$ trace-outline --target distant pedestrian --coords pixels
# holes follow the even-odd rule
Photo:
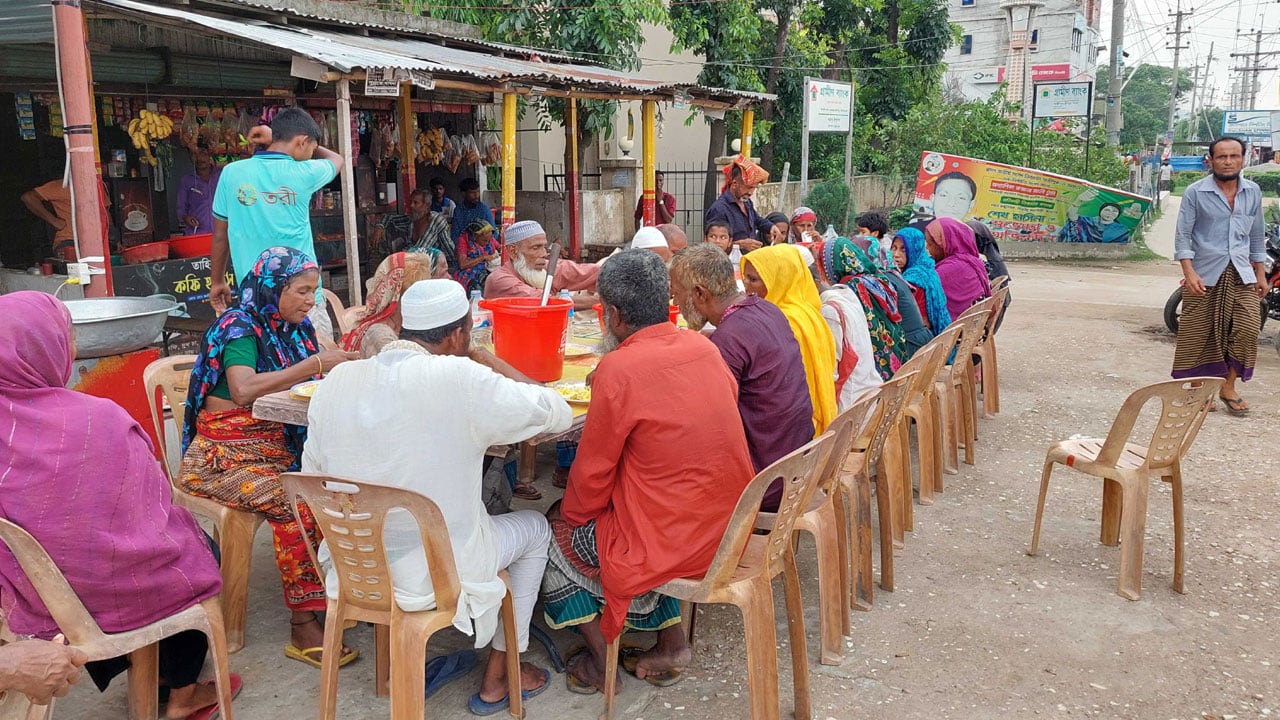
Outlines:
[[[1226,378],[1219,395],[1232,415],[1245,415],[1250,408],[1236,391],[1235,380],[1248,381],[1254,370],[1260,321],[1260,298],[1267,290],[1264,262],[1266,257],[1260,186],[1240,175],[1245,155],[1245,143],[1234,137],[1222,137],[1210,145],[1209,154],[1212,175],[1190,184],[1184,193],[1175,230],[1175,257],[1181,264],[1185,281],[1172,378],[1210,376]]]
[[[1169,159],[1162,160],[1159,178],[1160,184],[1159,189],[1163,191],[1167,191],[1171,190],[1172,170]]]

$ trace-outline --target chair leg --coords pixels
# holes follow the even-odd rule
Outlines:
[[[807,653],[807,643],[804,625],[804,616],[798,568],[796,564],[794,546],[783,554],[784,597],[786,609],[789,640],[791,648],[794,695],[794,717],[798,720],[809,720],[811,716],[811,702]],[[823,617],[823,635],[822,663],[840,665],[840,659],[837,655],[835,662],[827,662],[825,643],[827,618]],[[776,681],[770,680],[771,684],[776,685]],[[820,605],[825,600],[820,598]]]
[[[1114,546],[1120,543],[1120,535],[1121,519],[1124,509],[1123,502],[1124,498],[1120,483],[1112,479],[1104,478],[1101,517],[1100,541],[1102,545]]]
[[[932,505],[934,493],[941,471],[941,459],[938,446],[940,442],[936,439],[937,427],[930,403],[931,397],[927,397],[920,403],[921,411],[920,416],[916,418],[917,428],[917,443],[919,463],[919,505]]]
[[[845,494],[838,485],[834,490],[832,502],[838,569],[836,581],[838,585],[839,595],[840,632],[842,636],[851,636],[851,620],[850,615],[853,605],[852,569],[850,565],[852,555],[850,543],[851,534],[848,527],[848,514],[845,502]]]
[[[231,686],[226,635],[219,599],[215,597],[202,602],[209,629],[207,635],[213,661],[215,680],[219,703],[219,717],[225,720],[233,720]]]
[[[339,668],[338,662],[341,656],[343,631],[342,612],[340,607],[330,600],[326,611],[323,644],[323,654],[321,663],[320,706],[320,720],[335,720],[337,716],[336,712]],[[382,693],[386,682],[377,682],[378,695]],[[384,626],[378,626],[377,630],[382,631]],[[386,632],[389,638],[389,628]],[[381,676],[380,670],[376,675]]]
[[[518,637],[512,596],[509,587],[502,600],[501,613],[505,637],[511,639],[507,642],[506,659],[506,669],[508,682],[509,714],[516,718],[523,718],[522,689],[520,659],[517,639]]]
[[[901,471],[898,477],[898,482],[901,523],[902,530],[908,532],[914,532],[913,497],[913,478],[910,447],[910,418],[904,415],[900,418],[898,434],[898,442],[900,449],[897,459]]]
[[[777,649],[773,597],[770,581],[765,578],[758,578],[752,585],[740,606],[743,613],[749,696],[751,709],[750,720],[780,720]]]
[[[423,720],[425,712],[425,669],[427,638],[402,625],[392,628],[390,720]],[[340,652],[340,644],[331,651],[327,646],[325,653],[326,660],[330,657],[337,658]]]
[[[247,616],[248,590],[255,532],[260,519],[254,514],[240,511],[227,510],[219,520],[218,529],[221,557],[221,571],[223,586],[220,594],[229,652],[235,653],[244,647]]]
[[[987,340],[987,347],[983,354],[983,397],[984,413],[991,418],[1000,412],[999,384],[997,356],[994,332]]]
[[[1184,575],[1185,565],[1184,542],[1184,509],[1180,468],[1175,464],[1173,470],[1171,481],[1173,512],[1174,540],[1174,568],[1172,586],[1177,593],[1184,593]]]
[[[848,614],[844,612],[843,587],[840,583],[840,574],[837,569],[840,558],[833,506],[829,503],[821,513],[815,527],[811,528],[814,537],[818,567],[820,631],[820,663],[828,665],[838,665],[842,662],[843,650],[843,624],[840,616],[847,618]]]
[[[941,431],[944,450],[943,459],[944,471],[948,474],[958,474],[959,461],[958,456],[958,439],[955,394],[949,380],[940,384],[940,389],[937,393]]]
[[[518,480],[523,483],[534,483],[536,476],[536,462],[537,444],[529,442],[521,442],[519,446],[518,471]]]
[[[128,654],[129,668],[127,672],[129,713],[130,720],[156,720],[158,711],[158,645],[153,643],[138,649]]]
[[[877,468],[877,485],[876,492],[880,531],[881,578],[880,585],[883,590],[891,592],[894,590],[893,569],[894,534],[892,500],[892,491],[884,463],[885,454],[882,454],[881,462]]]
[[[391,691],[390,687],[391,677],[391,649],[390,626],[381,624],[375,624],[375,695],[379,697],[388,697]]]
[[[686,625],[686,639],[692,653],[694,647],[694,643],[697,620],[697,603],[685,601],[681,601],[681,610],[682,620]]]
[[[1031,545],[1028,554],[1033,556],[1037,554],[1039,537],[1041,530],[1042,518],[1045,505],[1050,478],[1054,464],[1052,460],[1046,459],[1043,468],[1039,497],[1037,506]]]
[[[957,394],[959,405],[957,418],[960,422],[960,427],[965,448],[964,459],[966,465],[975,465],[974,446],[977,438],[974,405],[975,382],[972,376],[972,365],[967,371]]]
[[[1129,477],[1124,486],[1124,499],[1121,514],[1121,540],[1118,594],[1130,600],[1138,600],[1141,595],[1142,570],[1147,498],[1149,484],[1145,476]]]
[[[857,591],[854,598],[854,606],[870,610],[873,600],[872,539],[872,508],[870,494],[871,483],[868,470],[864,469],[855,479],[857,496],[853,514],[855,523],[854,530],[857,536],[856,555],[854,559],[858,563],[855,575],[857,582]]]
[[[887,433],[880,461],[876,469],[877,493],[884,492],[889,503],[889,510],[892,516],[891,522],[894,548],[904,548],[904,519],[903,504],[901,500],[901,487],[904,483],[901,467],[900,434],[896,427]]]
[[[604,714],[604,720],[612,720],[613,716],[617,684],[617,671],[620,640],[620,636],[608,642],[606,649],[606,656],[604,698],[605,709]]]

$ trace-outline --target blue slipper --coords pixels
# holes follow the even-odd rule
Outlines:
[[[438,690],[453,680],[466,675],[474,668],[478,661],[475,651],[470,649],[464,649],[446,655],[435,657],[427,662],[425,668],[425,696],[429,698]]]
[[[504,697],[498,701],[486,702],[477,693],[470,697],[468,704],[468,709],[471,714],[479,716],[489,716],[505,710],[509,707],[509,697]],[[543,676],[543,683],[535,689],[529,690],[522,690],[521,695],[525,701],[542,693],[549,687],[550,671],[540,668]]]

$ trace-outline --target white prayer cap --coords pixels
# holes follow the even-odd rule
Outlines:
[[[667,248],[668,244],[665,237],[662,232],[655,227],[651,226],[646,226],[637,231],[634,236],[631,245],[631,249]]]
[[[514,223],[506,229],[504,237],[504,244],[509,245],[514,244],[538,235],[545,235],[545,230],[537,221],[527,220]]]
[[[792,245],[799,253],[806,267],[814,266],[816,260],[809,248],[803,245]]]
[[[411,330],[430,330],[442,327],[458,321],[468,313],[470,306],[461,284],[451,279],[430,279],[417,282],[402,294],[400,301],[403,328]]]

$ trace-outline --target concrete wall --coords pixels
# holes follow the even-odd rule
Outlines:
[[[516,220],[534,220],[539,222],[546,231],[548,240],[566,242],[568,237],[567,204],[564,194],[556,192],[520,191],[516,193]],[[494,212],[495,220],[501,222],[500,214],[501,200],[500,192],[488,191],[482,193],[482,199]]]
[[[1073,243],[1051,242],[1024,242],[1003,240],[999,242],[1001,253],[1005,258],[1044,259],[1074,258],[1079,259],[1123,259],[1136,250],[1133,243]]]
[[[631,239],[633,222],[633,209],[621,189],[583,191],[581,214],[583,244],[599,244],[620,246]]]

